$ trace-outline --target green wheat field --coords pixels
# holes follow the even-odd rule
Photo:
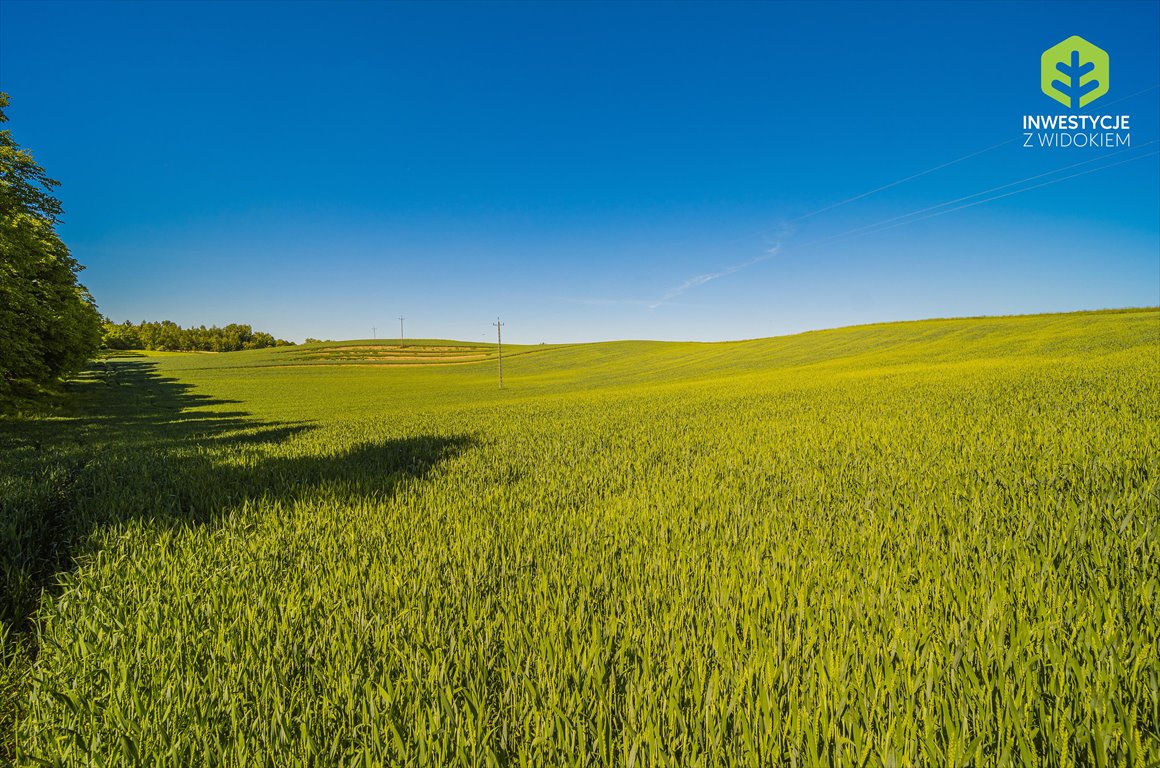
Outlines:
[[[733,343],[630,342],[504,347],[504,390],[497,388],[495,346],[430,340],[341,342],[223,354],[123,353],[101,359],[68,387],[53,414],[0,421],[0,523],[3,539],[2,708],[5,756],[22,765],[92,766],[1158,766],[1160,750],[1160,309],[884,324]]]

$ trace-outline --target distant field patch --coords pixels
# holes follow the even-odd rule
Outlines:
[[[465,345],[395,344],[382,343],[378,344],[349,344],[322,346],[312,346],[287,356],[285,364],[293,364],[291,360],[324,363],[347,364],[357,362],[369,364],[407,364],[412,365],[466,363],[483,361],[498,356],[495,347]]]

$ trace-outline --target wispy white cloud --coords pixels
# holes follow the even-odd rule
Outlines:
[[[645,304],[652,311],[691,290],[723,277],[731,275],[755,265],[772,259],[780,252],[782,240],[790,233],[788,225],[782,225],[776,234],[774,244],[761,255],[743,262],[731,265],[718,271],[692,276],[681,283],[671,288],[659,299]]]
[[[660,298],[649,300],[634,299],[568,298],[569,302],[593,306],[633,306],[646,308],[650,311],[669,303],[690,291],[713,281],[736,273],[773,258],[779,254],[783,240],[791,234],[793,228],[788,224],[781,224],[773,237],[773,244],[759,256],[723,268],[717,271],[694,275],[666,291]]]

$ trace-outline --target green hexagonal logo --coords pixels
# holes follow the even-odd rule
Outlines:
[[[1046,50],[1041,56],[1041,88],[1044,93],[1069,108],[1076,109],[1083,107],[1107,93],[1109,86],[1109,57],[1107,52],[1079,36],[1072,36]]]

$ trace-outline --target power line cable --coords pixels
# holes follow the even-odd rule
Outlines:
[[[986,153],[1015,142],[1019,138],[1011,138],[921,171],[815,210],[787,220],[786,223],[792,224],[835,209],[929,174]],[[1160,88],[1159,83],[1102,104],[1103,107],[1110,106]]]
[[[1160,155],[1160,149],[1148,153],[1136,155],[1117,162],[1026,187],[952,208],[937,211],[924,216],[883,226],[877,226],[902,217],[895,217],[824,239],[805,244],[801,247],[820,244],[840,239],[847,239],[876,233],[983,204],[1086,175],[1098,172],[1151,156]],[[1041,176],[1032,177],[1013,183],[1021,183],[1034,178]],[[876,225],[878,228],[861,231]]]
[[[994,192],[1095,162],[1102,161],[1114,156],[1155,144],[1160,140],[1151,140],[1137,147],[1118,150],[1101,156],[1063,166],[1047,171],[936,204],[856,227],[838,234],[805,243],[802,247],[820,244],[847,237],[860,233],[864,230],[871,230],[886,224],[915,216]],[[1116,164],[1112,164],[1104,167],[1111,167]]]

